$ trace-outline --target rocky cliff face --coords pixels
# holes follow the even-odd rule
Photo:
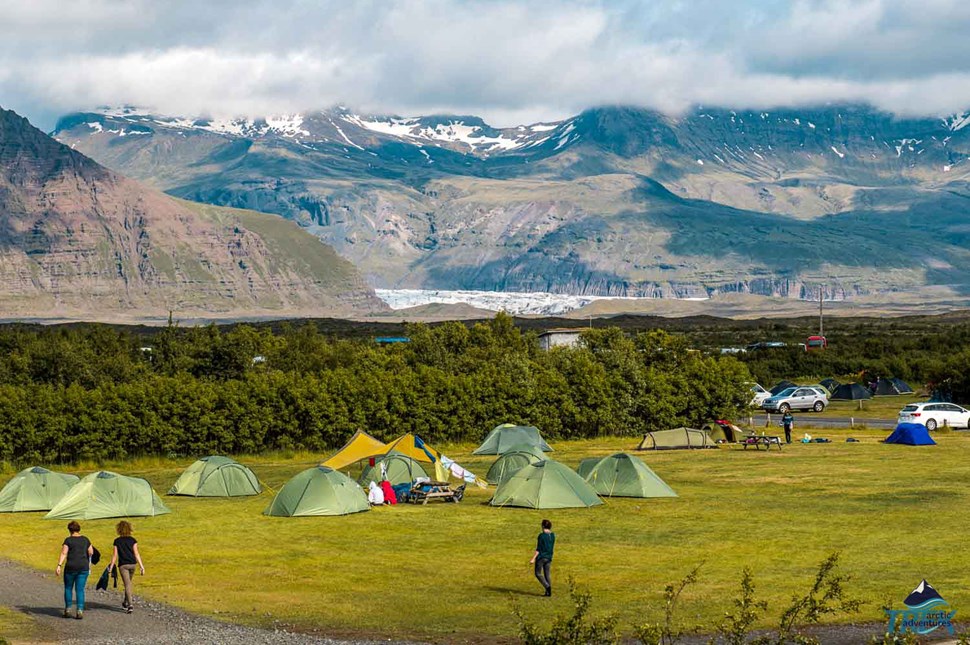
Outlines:
[[[0,110],[0,300],[5,316],[109,317],[114,314],[163,317],[170,310],[182,315],[276,315],[367,311],[383,306],[350,264],[298,227],[274,217],[182,201],[143,186],[111,171],[43,134],[13,112]]]
[[[119,170],[154,183],[174,195],[206,203],[268,210],[298,222],[360,267],[375,286],[691,297],[731,292],[813,298],[819,289],[840,297],[944,284],[958,291],[970,290],[967,209],[970,185],[970,115],[940,119],[902,119],[859,105],[816,109],[745,112],[700,108],[678,118],[634,108],[600,108],[558,123],[495,129],[472,117],[376,117],[335,110],[285,118],[225,121],[179,119],[128,112],[71,115],[60,122],[56,137]]]

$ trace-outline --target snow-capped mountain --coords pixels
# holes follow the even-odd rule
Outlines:
[[[909,607],[918,607],[932,601],[943,601],[942,596],[924,579],[907,597],[903,603]]]
[[[299,114],[243,119],[157,115],[133,108],[70,114],[57,123],[56,138],[107,165],[186,199],[273,212],[301,223],[363,269],[373,285],[380,288],[532,292],[590,296],[702,298],[727,291],[813,298],[820,288],[830,297],[935,287],[970,293],[970,266],[967,206],[970,190],[970,112],[931,118],[902,118],[861,104],[808,108],[736,110],[703,106],[675,116],[623,105],[591,109],[559,122],[495,128],[475,116],[445,115],[419,116],[369,115],[341,107]]]

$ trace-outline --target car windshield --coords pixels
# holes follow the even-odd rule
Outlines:
[[[918,410],[918,406],[916,405],[907,405],[901,410],[904,412],[912,412]]]
[[[751,386],[751,390],[756,393],[762,393],[767,391],[761,386],[756,384]]]
[[[785,397],[793,395],[797,388],[788,388],[774,396],[779,397]]]

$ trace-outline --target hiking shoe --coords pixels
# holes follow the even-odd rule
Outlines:
[[[65,609],[63,613],[63,617],[65,618],[69,618],[71,617],[68,609]]]
[[[129,605],[129,606],[126,607],[126,612],[127,614],[131,614],[133,611],[133,607]]]
[[[83,618],[83,611],[79,610],[78,610],[75,615],[74,618],[77,620],[82,620]]]
[[[547,587],[544,595],[547,597],[551,597],[552,593],[551,592],[551,587]]]
[[[127,600],[123,600],[121,607],[125,609],[129,608],[129,604],[128,604]]]

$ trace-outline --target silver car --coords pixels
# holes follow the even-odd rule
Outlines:
[[[807,386],[791,387],[768,398],[762,404],[762,408],[767,411],[784,413],[793,410],[800,410],[822,412],[828,404],[828,398],[820,389]]]

